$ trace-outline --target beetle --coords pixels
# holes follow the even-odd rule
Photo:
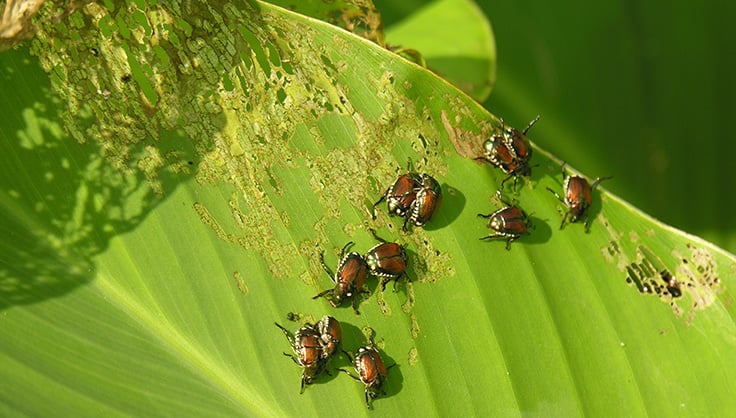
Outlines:
[[[291,358],[294,362],[302,368],[302,374],[300,394],[304,392],[305,386],[309,384],[322,372],[329,373],[324,367],[326,363],[321,342],[320,334],[311,326],[305,326],[296,331],[292,337],[289,331],[278,323],[274,324],[282,330],[294,352],[293,354],[283,352],[284,355]]]
[[[319,334],[321,349],[322,347],[322,356],[325,360],[329,358],[338,350],[341,343],[342,336],[342,332],[340,324],[336,319],[326,314],[314,327]]]
[[[430,220],[440,205],[442,199],[441,188],[438,182],[430,175],[411,171],[411,161],[407,165],[407,173],[401,175],[372,206],[372,218],[376,220],[375,207],[386,200],[389,215],[404,217],[404,222],[401,229],[406,231],[409,222],[416,226],[423,226]]]
[[[573,223],[584,218],[584,229],[585,233],[589,233],[590,221],[588,214],[588,209],[592,203],[592,192],[601,182],[612,178],[612,176],[598,178],[591,184],[583,177],[575,175],[568,175],[565,169],[566,164],[564,161],[561,168],[563,179],[563,186],[564,198],[551,188],[547,187],[550,192],[568,208],[562,219],[560,229],[563,229],[566,221]]]
[[[505,249],[509,251],[511,242],[519,239],[521,235],[527,234],[532,225],[527,214],[520,208],[502,199],[500,191],[496,193],[499,200],[507,206],[487,215],[479,214],[477,216],[489,219],[488,227],[496,232],[480,238],[482,240],[500,238],[507,238]]]
[[[419,175],[419,183],[415,189],[416,193],[416,197],[412,203],[410,209],[410,214],[405,219],[402,229],[406,231],[406,224],[409,219],[414,226],[424,226],[432,217],[441,204],[442,198],[441,188],[438,182],[430,175],[423,173]]]
[[[368,344],[359,348],[353,359],[353,363],[357,376],[353,375],[347,370],[341,368],[340,371],[344,372],[353,379],[362,383],[365,385],[365,400],[368,408],[372,408],[371,401],[376,398],[381,394],[386,394],[382,387],[388,376],[388,370],[397,364],[386,367],[378,351],[371,340]],[[350,357],[349,353],[344,353]]]
[[[375,207],[385,200],[387,204],[388,213],[392,216],[405,217],[409,211],[416,197],[417,189],[421,183],[421,178],[419,174],[411,171],[411,162],[407,163],[407,173],[400,175],[394,183],[388,187],[386,191],[379,200],[374,203],[372,209],[372,218],[376,220]]]
[[[352,307],[356,314],[360,314],[357,308],[357,294],[363,292],[363,285],[365,281],[368,269],[366,262],[361,255],[356,252],[352,252],[345,254],[347,250],[354,242],[348,242],[341,250],[340,261],[335,273],[327,266],[324,260],[324,251],[320,255],[320,261],[323,269],[330,277],[335,284],[334,288],[325,290],[312,297],[313,300],[331,293],[330,298],[328,298],[329,303],[334,307],[339,306],[345,298],[352,299]]]
[[[406,275],[407,259],[405,249],[397,243],[387,242],[376,234],[375,230],[370,229],[371,234],[380,243],[371,248],[364,256],[366,262],[370,271],[373,275],[383,277],[380,283],[382,291],[385,291],[385,286],[389,281],[394,280],[394,292],[396,289],[396,284],[401,277]]]
[[[518,176],[525,176],[527,177],[531,175],[531,167],[529,164],[532,154],[532,149],[529,140],[526,135],[531,128],[539,119],[541,115],[537,115],[521,132],[514,128],[505,124],[503,119],[500,117],[500,131],[493,134],[490,139],[486,140],[483,145],[484,156],[475,158],[477,160],[484,160],[499,168],[508,175],[502,180],[500,189],[503,189],[504,184],[512,177],[514,178],[514,189],[515,189]]]

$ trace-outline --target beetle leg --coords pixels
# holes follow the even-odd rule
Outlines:
[[[352,307],[356,315],[360,315],[359,310],[358,312],[357,306],[358,298],[356,294],[352,299]]]
[[[362,383],[361,379],[360,378],[355,376],[347,370],[342,368],[339,368],[338,371],[341,371],[345,373],[350,377],[353,379]],[[345,352],[346,356],[348,353]]]
[[[549,187],[547,187],[547,191],[548,189],[560,202],[564,203],[564,199],[555,191]]]
[[[520,238],[521,237],[516,235],[500,234],[492,234],[487,236],[479,238],[479,240],[487,240],[492,239],[505,238],[507,239],[506,246],[505,245],[506,250],[510,250],[510,243]]]
[[[501,117],[499,117],[499,129],[503,132],[505,130],[505,126],[504,119]]]
[[[606,177],[602,177],[596,178],[596,179],[591,186],[591,190],[594,190],[599,184],[601,182],[605,180],[608,180],[613,178],[613,176],[608,176]]]
[[[408,213],[404,216],[404,221],[402,227],[402,231],[407,232],[407,224],[411,217]]]
[[[586,214],[586,216],[584,224],[584,229],[585,233],[589,233],[590,223],[590,219],[589,215]]]
[[[312,297],[312,299],[317,299],[324,296],[330,292],[334,290],[332,289],[327,289]]]
[[[500,238],[505,238],[509,237],[507,235],[499,234],[492,234],[479,238],[479,240],[484,240]]]
[[[380,199],[373,204],[371,213],[372,215],[372,219],[375,220],[376,218],[376,206],[378,205],[386,199],[386,195],[388,194],[388,189],[381,197]]]
[[[294,345],[294,341],[291,337],[291,333],[285,328],[280,325],[276,322],[273,323],[278,327],[282,329],[280,330],[283,331],[286,336],[286,339],[289,340],[289,344]]]
[[[506,243],[505,248],[508,252],[510,249],[510,245],[511,243],[519,238],[519,236],[509,236]]]
[[[393,292],[397,292],[397,286],[399,282],[399,280],[402,276],[405,277],[406,281],[408,282],[411,280],[405,270],[402,274],[395,278],[393,288]]]
[[[500,190],[497,190],[496,195],[497,199],[504,204],[509,207],[514,206],[514,203],[509,202],[503,199],[503,197]]]
[[[320,262],[323,269],[328,275],[333,282],[335,282],[334,274],[331,270],[326,264],[324,260],[324,251],[320,253]]]
[[[345,246],[341,249],[340,258],[342,259],[344,256],[347,250],[350,246],[354,244],[352,241],[351,241],[344,245]]]
[[[563,179],[563,183],[568,176],[565,170],[566,165],[566,161],[563,161],[562,165],[561,166],[561,171]]]
[[[562,221],[560,225],[560,230],[562,230],[563,229],[566,222],[570,216],[571,212],[569,211],[567,211],[563,216]]]
[[[370,409],[372,409],[371,400],[372,396],[369,394],[369,390],[366,386],[365,391],[365,398],[367,406]]]
[[[504,187],[505,183],[512,177],[513,177],[513,174],[508,174],[501,182],[499,189],[497,190],[497,194],[500,194],[500,192]],[[514,191],[515,189],[516,185],[515,187],[514,185]],[[516,183],[516,180],[515,181]]]
[[[282,354],[286,356],[291,358],[293,362],[301,367],[302,366],[299,362],[297,358],[292,354],[284,352]]]
[[[306,377],[307,376],[303,375],[301,380],[301,384],[300,395],[304,393],[305,387],[305,383]]]
[[[373,228],[369,228],[369,230],[373,237],[378,241],[382,243],[386,243],[387,241],[378,236]]]

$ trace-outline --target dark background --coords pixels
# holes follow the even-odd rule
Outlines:
[[[615,179],[603,184],[606,188],[659,220],[712,241],[732,252],[736,252],[736,176],[735,172],[736,138],[731,125],[736,117],[736,3],[716,0],[700,2],[654,0],[646,1],[603,0],[594,2],[567,0],[552,2],[541,0],[478,1],[493,27],[498,55],[497,79],[491,96],[483,105],[516,127],[524,127],[538,112],[543,117],[529,134],[535,143],[590,177],[613,175]],[[387,27],[426,2],[402,2],[376,1]]]

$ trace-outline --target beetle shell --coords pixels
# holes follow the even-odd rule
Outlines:
[[[500,132],[496,133],[488,140],[484,142],[484,158],[500,169],[505,173],[515,175],[522,175],[526,176],[530,175],[531,170],[529,166],[529,161],[532,155],[532,149],[529,141],[525,134],[538,119],[537,117],[521,132],[511,126],[507,125],[501,120]]]
[[[562,229],[567,221],[574,222],[584,218],[584,227],[586,234],[589,230],[590,222],[587,212],[592,203],[592,191],[604,180],[610,179],[613,177],[600,177],[595,180],[592,185],[583,177],[574,175],[569,177],[565,170],[565,162],[561,167],[562,175],[564,180],[563,187],[564,197],[562,197],[555,191],[547,186],[547,189],[559,200],[564,203],[568,210],[564,215],[559,229]]]
[[[416,226],[424,226],[432,217],[441,204],[442,198],[441,188],[438,182],[432,177],[426,174],[421,174],[419,186],[416,192],[416,198],[413,203],[411,209],[411,222]]]
[[[492,213],[489,222],[488,227],[505,236],[519,236],[528,232],[528,217],[521,209],[515,206],[503,208]]]
[[[564,203],[568,206],[570,214],[569,216],[571,222],[576,222],[585,212],[587,208],[591,206],[592,200],[591,191],[591,187],[585,178],[578,176],[570,176],[565,179],[563,188],[565,193],[564,199]]]
[[[383,292],[387,283],[392,280],[397,280],[406,273],[407,263],[407,259],[405,249],[400,245],[396,243],[386,242],[382,242],[369,250],[364,257],[372,274],[385,278],[380,282]]]
[[[355,252],[345,253],[348,247],[354,243],[350,242],[343,247],[341,260],[338,266],[337,271],[333,274],[329,268],[324,262],[323,254],[321,254],[321,263],[324,271],[328,274],[335,285],[334,288],[325,290],[312,297],[313,300],[328,294],[332,295],[328,300],[333,307],[340,305],[345,298],[352,298],[352,306],[356,314],[359,314],[357,307],[357,294],[362,292],[368,269],[368,267],[361,255]]]
[[[506,249],[509,251],[511,242],[516,240],[522,235],[528,233],[528,230],[531,226],[528,216],[523,210],[515,206],[507,206],[487,215],[478,214],[479,217],[489,218],[488,227],[496,233],[492,234],[480,238],[481,240],[499,238],[507,238]]]
[[[514,185],[518,176],[531,176],[531,167],[529,164],[532,154],[532,150],[530,142],[526,135],[529,129],[539,120],[539,116],[535,117],[522,132],[508,125],[505,125],[503,119],[500,120],[500,127],[498,131],[492,135],[490,139],[486,140],[483,145],[484,155],[475,159],[486,160],[508,175],[501,183],[501,188],[509,178],[514,177]]]
[[[402,175],[388,188],[383,197],[387,203],[388,213],[394,216],[404,217],[410,209],[416,198],[416,189],[421,183],[421,177],[416,173],[409,172]]]
[[[508,127],[508,129],[499,134],[494,135],[484,143],[484,150],[486,159],[505,173],[510,174],[515,174],[528,176],[531,171],[528,163],[531,157],[531,148],[527,139],[519,133],[516,129]]]
[[[322,356],[322,346],[320,343],[320,336],[313,328],[307,327],[302,327],[294,334],[294,350],[297,355],[299,365],[305,368],[305,375],[309,375],[310,379],[316,375],[315,371],[319,369]]]
[[[367,264],[372,274],[383,277],[395,278],[401,276],[405,272],[407,265],[407,260],[404,248],[400,244],[389,242],[385,242],[376,245],[368,251],[364,257]]]
[[[275,325],[281,329],[289,342],[294,354],[283,353],[288,356],[298,365],[302,368],[301,391],[302,394],[306,385],[310,384],[317,375],[324,371],[325,362],[323,354],[323,350],[320,338],[320,334],[311,326],[306,326],[301,328],[295,332],[293,338],[288,331],[282,326],[277,323]]]
[[[342,333],[340,324],[335,318],[326,315],[317,323],[316,328],[320,338],[320,344],[322,348],[322,357],[326,359],[332,356],[336,352],[340,345],[342,337]]]
[[[381,357],[377,350],[372,346],[365,346],[359,348],[354,360],[354,367],[361,381],[365,386],[366,402],[370,406],[370,398],[376,398],[379,394],[383,393],[382,386],[388,375],[388,370],[385,366]]]
[[[344,256],[339,265],[335,276],[333,280],[336,285],[333,291],[334,302],[333,306],[337,306],[343,299],[353,297],[356,293],[360,293],[364,284],[368,267],[364,259],[356,252],[351,252]]]

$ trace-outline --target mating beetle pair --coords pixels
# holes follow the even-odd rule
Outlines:
[[[323,270],[327,273],[335,284],[334,288],[325,290],[314,296],[313,300],[331,293],[329,303],[334,307],[339,306],[345,298],[352,299],[352,306],[355,313],[359,314],[357,307],[357,294],[366,292],[363,288],[368,273],[384,278],[380,282],[383,292],[387,283],[392,280],[397,281],[406,274],[407,262],[406,252],[402,246],[396,243],[388,242],[381,238],[371,229],[372,236],[381,243],[374,246],[363,256],[356,252],[345,254],[347,250],[354,242],[348,242],[342,249],[338,266],[334,274],[324,261],[324,253],[320,253],[320,259]]]
[[[315,325],[307,323],[295,332],[293,337],[285,327],[277,323],[274,324],[282,330],[295,354],[283,353],[302,368],[302,374],[300,394],[304,392],[305,386],[311,384],[316,377],[322,373],[330,374],[326,367],[328,361],[339,348],[342,338],[342,331],[339,322],[331,316],[325,316]],[[344,369],[338,369],[352,378],[361,382],[365,385],[365,396],[366,404],[371,408],[371,400],[384,393],[382,386],[388,375],[388,370],[396,364],[386,367],[371,338],[368,345],[360,347],[354,357],[343,349],[343,354],[352,359],[357,377]]]
[[[502,190],[504,185],[512,176],[514,179],[514,188],[516,188],[517,179],[519,175],[527,177],[531,175],[531,166],[529,164],[532,154],[532,150],[529,139],[525,136],[530,128],[539,120],[540,116],[538,114],[521,132],[511,126],[504,124],[503,119],[500,119],[500,132],[493,134],[490,139],[486,140],[483,145],[484,155],[474,159],[487,161],[508,175],[502,180],[500,188]]]
[[[410,162],[407,166],[407,173],[402,175],[389,187],[381,198],[372,205],[372,218],[376,219],[375,207],[383,201],[387,201],[387,208],[390,216],[404,217],[404,222],[401,229],[406,231],[407,222],[411,222],[415,226],[422,226],[429,222],[441,204],[442,194],[440,185],[433,177],[427,174],[411,172]]]
[[[302,368],[301,393],[303,393],[306,385],[310,384],[322,372],[329,374],[325,367],[327,362],[338,349],[342,338],[342,331],[339,322],[331,316],[324,316],[316,325],[306,324],[294,333],[293,338],[286,328],[275,322],[275,325],[282,330],[295,354],[282,353],[289,357]]]
[[[585,178],[574,175],[571,176],[566,173],[565,168],[566,163],[564,161],[561,168],[563,179],[563,186],[564,198],[547,186],[547,189],[559,200],[567,206],[568,210],[564,215],[560,227],[562,229],[568,219],[572,223],[584,218],[584,229],[587,234],[589,232],[590,220],[587,212],[592,203],[592,191],[604,180],[611,179],[611,176],[597,178],[591,185]]]

